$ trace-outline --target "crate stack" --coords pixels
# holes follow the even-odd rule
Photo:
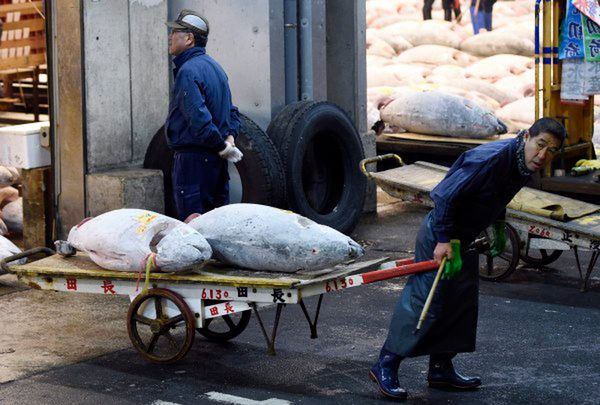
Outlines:
[[[16,0],[0,0],[0,18],[3,24],[0,46],[0,82],[2,86],[2,91],[0,99],[0,123],[17,123],[25,121],[39,121],[40,114],[47,114],[48,108],[46,62],[46,47],[44,5],[44,1]]]

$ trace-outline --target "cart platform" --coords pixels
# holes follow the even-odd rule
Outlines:
[[[147,360],[158,363],[172,363],[182,358],[190,350],[196,331],[211,341],[223,342],[239,336],[248,324],[252,310],[258,321],[270,354],[275,354],[275,339],[282,309],[289,304],[299,304],[310,328],[312,338],[317,338],[317,322],[324,295],[363,285],[439,268],[434,260],[416,263],[412,258],[390,261],[385,257],[362,261],[349,262],[321,270],[307,270],[294,273],[260,272],[235,268],[212,262],[187,274],[130,272],[112,271],[101,268],[83,253],[64,258],[48,248],[37,248],[0,260],[0,268],[17,276],[19,280],[33,288],[46,290],[128,296],[131,301],[127,315],[128,334],[136,350]],[[275,317],[269,334],[258,309],[276,305]],[[305,298],[319,296],[312,318],[305,304]],[[8,265],[22,258],[35,258],[39,253],[48,256],[22,265]]]
[[[241,287],[274,288],[300,288],[330,280],[351,275],[361,271],[368,271],[379,267],[388,258],[381,258],[373,260],[356,262],[350,262],[322,270],[302,270],[295,273],[261,272],[227,267],[214,261],[187,274],[153,272],[149,273],[149,281],[153,283],[162,282],[173,284],[202,284]],[[145,278],[144,274],[129,272],[106,270],[97,265],[85,254],[79,252],[74,256],[66,258],[57,254],[23,265],[12,266],[9,271],[21,278],[41,277],[46,278],[74,278],[122,280],[137,281],[140,277]]]

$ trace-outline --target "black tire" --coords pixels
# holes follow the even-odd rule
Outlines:
[[[143,167],[149,169],[155,169],[163,171],[164,187],[164,197],[165,215],[176,218],[177,213],[173,195],[171,172],[174,154],[172,150],[168,147],[165,133],[163,125],[156,133],[152,139],[146,151]]]
[[[241,127],[235,145],[243,152],[244,158],[235,165],[230,164],[230,196],[240,195],[238,199],[232,198],[231,202],[242,202],[262,204],[276,207],[285,208],[285,184],[283,168],[277,150],[268,136],[251,119],[240,113]],[[173,197],[171,170],[174,155],[167,144],[163,125],[154,136],[146,152],[143,168],[162,170],[164,179],[165,209],[166,216],[177,217],[176,209]]]
[[[240,114],[241,126],[239,134],[236,140],[236,145],[244,155],[243,159],[234,166],[237,171],[241,180],[242,190],[242,202],[267,205],[281,208],[285,208],[285,198],[286,192],[283,166],[276,148],[271,140],[264,131],[247,116]]]
[[[206,319],[204,328],[196,328],[196,331],[209,340],[215,342],[225,342],[234,338],[243,332],[248,325],[251,317],[251,310],[215,318]],[[209,300],[205,300],[205,306],[213,305],[218,303],[221,301]]]
[[[297,101],[299,102],[294,102],[287,105],[280,111],[270,123],[266,131],[269,137],[273,142],[278,150],[280,149],[284,138],[285,140],[285,134],[291,122],[295,122],[295,116],[300,113],[313,103],[310,101]]]
[[[286,190],[288,208],[301,215],[345,233],[352,232],[362,213],[366,190],[366,179],[359,170],[359,163],[364,155],[361,139],[349,117],[336,105],[326,102],[298,102],[286,106],[274,119],[267,132],[277,147],[285,168]]]
[[[499,256],[492,258],[488,251],[484,252],[480,255],[480,259],[479,272],[480,278],[489,281],[500,281],[510,276],[516,269],[519,262],[520,250],[520,241],[518,235],[512,226],[506,223],[506,231],[508,235],[508,242],[505,251]],[[485,237],[491,245],[491,238],[486,230],[478,238]]]
[[[562,254],[562,250],[531,249],[528,248],[527,243],[523,248],[521,255],[521,259],[526,263],[532,266],[537,267],[542,267],[550,264],[557,260]]]

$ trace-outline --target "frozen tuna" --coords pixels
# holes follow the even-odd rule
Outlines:
[[[0,218],[3,220],[7,227],[9,232],[17,234],[23,234],[23,200],[21,196],[15,200],[5,205],[2,209],[0,214]]]
[[[5,258],[16,254],[21,253],[21,250],[8,239],[0,235],[0,260]],[[25,258],[9,263],[12,265],[17,264],[21,264],[25,263],[26,259]]]
[[[0,188],[0,209],[5,206],[5,205],[18,199],[19,198],[18,194],[19,194],[17,189],[13,187],[7,186],[9,187],[4,187]]]
[[[496,113],[499,118],[506,121],[506,123],[510,125],[512,130],[518,130],[527,128],[532,125],[535,120],[535,97],[526,97],[506,105],[498,110]]]
[[[17,183],[19,180],[19,173],[17,169],[13,167],[0,166],[0,187],[5,187]]]
[[[150,254],[154,252],[156,266],[161,270],[167,272],[177,272],[189,270],[193,266],[201,265],[211,258],[212,251],[206,239],[194,229],[180,221],[154,212],[138,209],[118,209],[83,221],[78,225],[72,228],[68,237],[68,243],[78,250],[88,253],[91,259],[101,267],[113,270],[126,271],[142,271]]]
[[[387,58],[391,58],[396,56],[396,52],[393,47],[384,40],[376,36],[372,35],[368,35],[366,43],[367,47],[367,54],[370,55],[379,56]]]
[[[466,39],[460,45],[460,49],[473,55],[486,56],[490,56],[498,54],[510,54],[528,56],[534,56],[534,41],[512,33],[491,31],[492,32],[484,32]]]
[[[249,269],[285,272],[294,272],[301,269],[319,269],[328,267],[364,255],[364,249],[352,239],[333,229],[291,212],[261,205],[241,203],[217,208],[192,220],[189,225],[204,235],[212,247],[215,257],[224,263]]]
[[[530,58],[518,55],[498,54],[481,60],[467,67],[465,71],[468,77],[474,77],[484,79],[489,79],[493,81],[512,74],[517,75],[522,73],[534,67],[534,61]]]
[[[2,219],[1,219],[0,220],[0,236],[3,235],[7,235],[8,233],[8,229],[6,225]],[[0,219],[1,217],[0,215]]]
[[[413,83],[417,83],[423,80],[426,75],[430,73],[430,70],[422,66],[405,64],[395,64],[393,65],[379,66],[369,67],[367,71],[367,81],[369,87],[388,86],[396,86],[407,85]]]
[[[433,20],[428,21],[401,21],[386,26],[380,29],[387,36],[401,36],[410,43],[415,46],[432,44],[433,45],[439,45],[454,48],[458,48],[461,40],[461,37],[451,29],[452,25],[445,21]]]
[[[452,78],[448,76],[446,77],[439,75],[432,75],[427,77],[428,82],[449,85],[468,91],[475,91],[479,93],[484,94],[492,98],[502,105],[516,100],[523,96],[519,95],[515,95],[515,92],[502,89],[497,86],[497,83],[492,84],[480,79],[456,77]]]
[[[450,64],[462,66],[466,66],[476,61],[478,59],[466,53],[449,47],[438,45],[420,45],[402,52],[396,59],[398,62],[411,64],[414,63],[420,63],[436,65],[445,64]]]
[[[436,91],[428,91],[426,92],[417,92],[400,96],[381,109],[381,116],[383,120],[392,126],[399,127],[409,131],[418,133],[456,137],[485,138],[498,134],[506,133],[507,127],[490,112],[481,108],[474,102],[463,97],[446,94]]]
[[[370,28],[366,30],[367,32],[367,42],[369,39],[369,37],[377,37],[383,40],[389,44],[393,48],[396,53],[402,52],[414,46],[408,41],[401,36],[397,35],[392,35],[384,31]]]

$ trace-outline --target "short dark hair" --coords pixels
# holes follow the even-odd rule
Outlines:
[[[195,45],[196,46],[202,47],[206,47],[208,36],[197,32],[191,31],[194,37]]]
[[[531,138],[535,138],[542,133],[548,133],[554,137],[559,140],[561,147],[568,134],[567,133],[565,127],[561,123],[554,119],[545,117],[537,120],[528,130],[528,132]]]

